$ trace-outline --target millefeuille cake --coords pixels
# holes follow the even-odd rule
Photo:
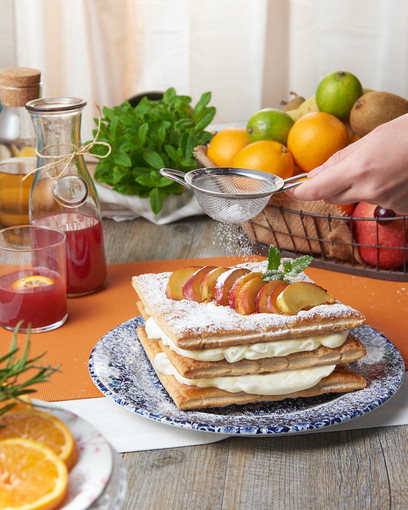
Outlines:
[[[139,297],[138,306],[146,324],[137,329],[138,337],[161,382],[178,407],[183,410],[221,407],[229,405],[282,400],[287,398],[308,397],[329,393],[342,393],[364,388],[366,380],[347,365],[364,356],[366,351],[363,345],[349,330],[363,324],[366,320],[361,313],[339,302],[311,280],[288,259],[283,260],[278,269],[270,270],[271,262],[270,258],[268,262],[261,262],[244,264],[232,267],[192,266],[181,268],[173,272],[145,274],[132,277],[132,284]]]

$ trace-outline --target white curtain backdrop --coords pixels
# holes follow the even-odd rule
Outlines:
[[[90,138],[96,109],[94,104],[113,106],[136,94],[147,91],[162,91],[173,85],[179,94],[189,94],[196,102],[203,91],[212,90],[212,103],[217,109],[216,123],[243,123],[261,107],[277,107],[292,89],[306,97],[314,94],[318,81],[329,72],[342,69],[356,73],[365,87],[393,92],[408,98],[408,1],[401,0],[0,0],[0,67],[27,66],[42,69],[42,96],[66,95],[84,97],[88,102],[83,121],[83,140]]]

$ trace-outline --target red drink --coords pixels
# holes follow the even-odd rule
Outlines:
[[[9,329],[14,329],[18,322],[24,320],[20,328],[27,329],[29,322],[33,330],[41,327],[43,331],[56,328],[56,324],[63,324],[67,317],[67,306],[65,282],[61,278],[59,274],[44,268],[32,268],[13,272],[0,277],[0,324]],[[33,281],[34,276],[39,278],[36,284],[23,283]]]
[[[98,218],[77,212],[65,212],[50,214],[36,218],[32,223],[37,226],[49,226],[63,231],[66,235],[67,277],[67,293],[72,296],[86,294],[100,289],[104,284],[106,277],[106,264],[104,252],[102,225]]]

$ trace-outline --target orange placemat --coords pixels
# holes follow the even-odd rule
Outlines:
[[[139,314],[136,305],[136,295],[130,283],[132,275],[150,272],[171,271],[183,265],[232,265],[242,261],[243,257],[222,257],[209,259],[193,259],[113,264],[108,266],[108,279],[106,288],[99,293],[69,300],[69,318],[65,325],[58,329],[50,332],[31,335],[31,356],[47,352],[43,359],[52,366],[61,365],[61,372],[53,375],[50,383],[38,385],[36,397],[47,401],[81,399],[102,396],[91,379],[88,370],[88,360],[93,347],[104,334],[116,326]],[[390,282],[355,276],[308,267],[306,273],[340,300],[365,314],[368,324],[385,334],[398,348],[408,364],[408,302],[407,283]],[[12,333],[0,328],[1,353],[6,352]],[[20,344],[24,341],[25,335],[19,335]],[[260,261],[262,257],[253,257]]]
[[[223,257],[214,259],[197,259],[114,264],[108,265],[108,276],[106,288],[98,293],[68,300],[68,320],[62,327],[53,331],[31,335],[30,358],[45,352],[44,360],[48,365],[55,366],[61,365],[61,372],[52,374],[51,382],[38,385],[35,397],[47,401],[66,400],[98,397],[102,396],[90,377],[88,370],[88,359],[93,348],[102,336],[116,326],[140,314],[136,306],[137,296],[131,285],[131,277],[140,273],[171,271],[183,265],[210,265],[210,261],[217,265],[232,265],[241,262],[243,257]],[[13,334],[0,327],[0,336],[1,354],[7,351]],[[19,338],[19,345],[23,344],[26,336],[21,334]]]

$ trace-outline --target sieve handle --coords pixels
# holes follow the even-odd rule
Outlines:
[[[159,170],[159,171],[161,175],[170,179],[180,184],[189,189],[192,189],[190,185],[184,180],[185,173],[181,171],[174,169],[167,168],[163,168]]]
[[[278,192],[284,191],[295,187],[301,184],[302,183],[304,178],[308,176],[307,172],[302,174],[296,175],[287,179],[284,180],[284,185]]]

